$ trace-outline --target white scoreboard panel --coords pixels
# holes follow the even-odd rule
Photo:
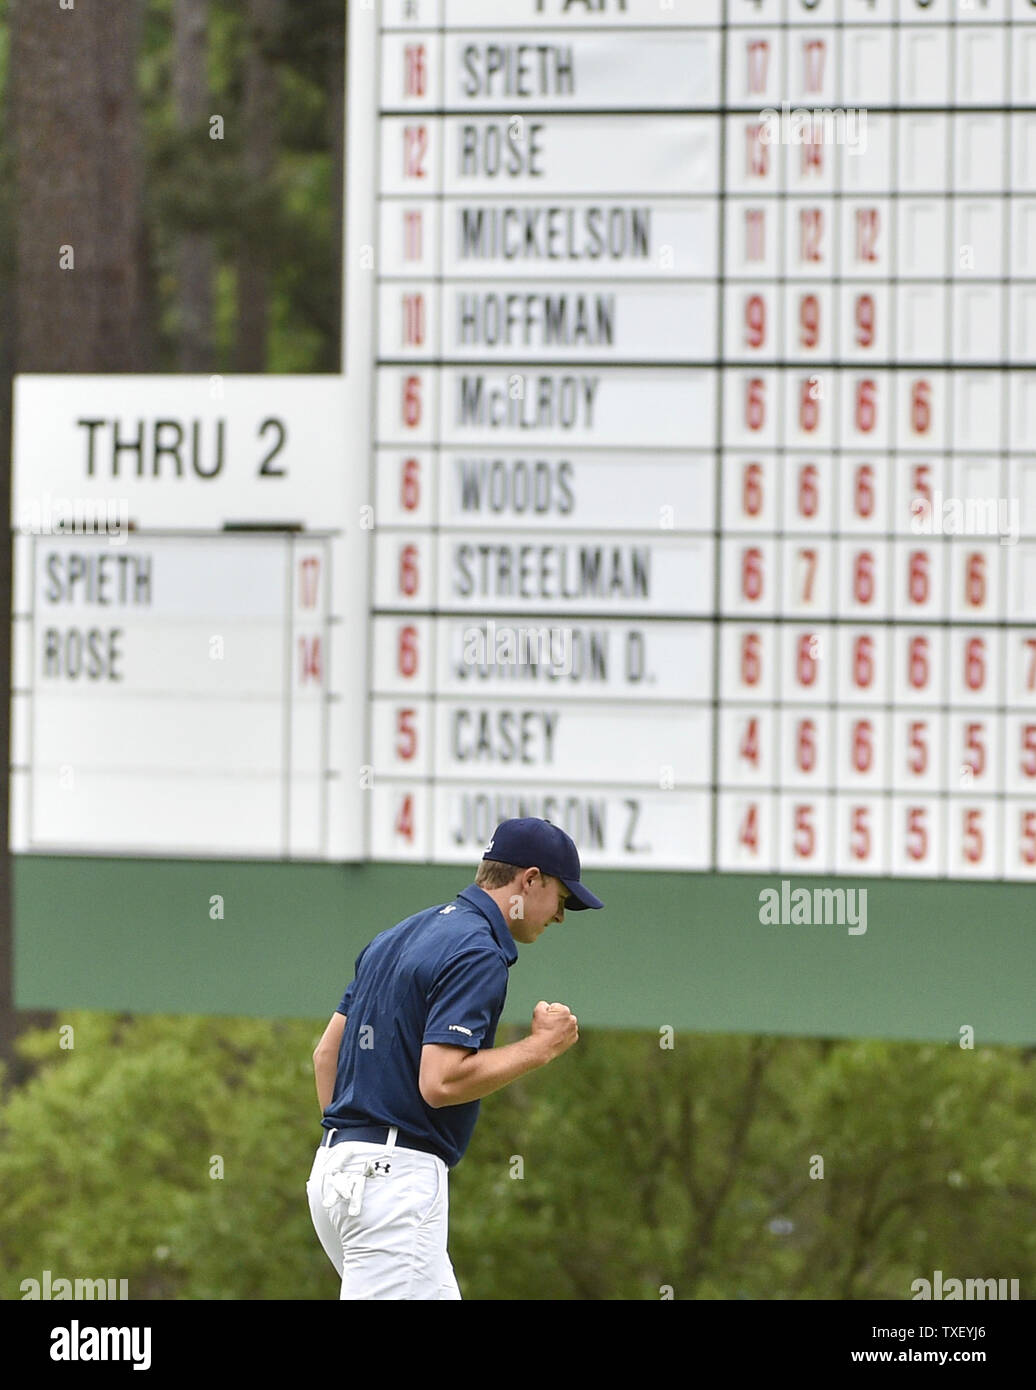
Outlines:
[[[372,443],[375,512],[371,660],[371,854],[376,859],[472,863],[501,817],[544,814],[574,834],[588,866],[998,879],[1036,878],[1036,2],[1022,0],[385,0],[350,7],[350,258],[366,249],[374,270]]]
[[[337,377],[21,377],[16,381],[15,426],[11,846],[19,852],[340,860],[365,857],[363,795],[357,774],[364,751],[366,544],[357,537],[364,491],[363,463],[348,451],[342,383]]]

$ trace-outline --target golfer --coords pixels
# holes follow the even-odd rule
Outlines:
[[[341,1299],[440,1300],[461,1298],[447,1249],[448,1171],[462,1158],[473,1133],[481,1099],[561,1055],[578,1040],[577,1019],[565,1004],[540,1001],[534,1011],[529,1035],[497,1050],[493,1044],[518,943],[534,943],[550,923],[562,923],[566,911],[604,906],[580,881],[579,852],[569,836],[546,820],[522,817],[498,825],[471,884],[451,903],[424,910],[376,936],[357,958],[355,974],[314,1052],[314,1070],[324,1132],[307,1185],[311,1217],[320,1240],[341,1279]]]

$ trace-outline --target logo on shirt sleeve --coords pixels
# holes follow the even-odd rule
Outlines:
[[[438,915],[444,915],[452,912],[457,910],[457,909],[455,904],[451,904],[441,909]]]
[[[448,1031],[457,1031],[468,1036],[473,1036],[471,1029],[458,1025],[448,1025]]]

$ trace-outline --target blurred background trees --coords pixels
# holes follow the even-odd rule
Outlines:
[[[590,1032],[562,1059],[484,1101],[472,1146],[451,1177],[451,1252],[465,1298],[495,1300],[910,1299],[913,1279],[934,1277],[1018,1278],[1023,1299],[1036,1287],[1036,1181],[1031,1140],[1036,1112],[1031,1066],[1015,1049],[678,1035],[668,1049],[657,1034]],[[311,1228],[304,1188],[320,1130],[310,1055],[324,1023],[69,1014],[23,1036],[19,1047],[35,1073],[0,1103],[0,1298],[19,1299],[22,1279],[51,1277],[127,1278],[130,1298],[335,1299],[338,1281]]]
[[[102,23],[90,5],[71,9],[7,0],[0,7],[0,97],[3,107],[0,251],[5,333],[20,371],[337,371],[339,366],[343,87],[345,12],[342,0],[310,0],[302,7],[274,0],[106,0]],[[60,264],[61,246],[74,249],[74,274]]]

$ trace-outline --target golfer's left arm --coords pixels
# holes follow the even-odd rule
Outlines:
[[[332,1100],[336,1075],[339,1050],[347,1016],[337,1012],[332,1016],[313,1054],[313,1061],[317,1095],[322,1115]]]

